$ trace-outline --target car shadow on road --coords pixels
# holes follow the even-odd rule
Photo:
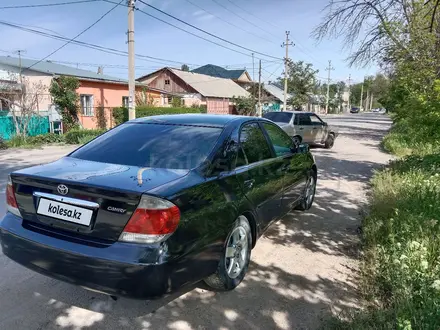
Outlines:
[[[245,279],[235,291],[220,293],[192,287],[171,296],[152,301],[139,301],[124,299],[114,301],[103,295],[85,292],[80,300],[72,299],[76,294],[71,291],[82,289],[63,283],[55,284],[54,292],[37,290],[34,294],[33,303],[40,305],[40,312],[55,316],[45,325],[45,329],[102,329],[106,328],[131,329],[276,329],[306,329],[318,327],[324,314],[338,313],[343,309],[356,306],[357,298],[353,282],[320,277],[313,279],[287,272],[283,269],[274,265],[264,266],[252,261]],[[344,295],[344,300],[336,298]]]

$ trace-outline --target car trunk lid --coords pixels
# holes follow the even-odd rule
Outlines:
[[[149,190],[177,179],[186,175],[189,170],[179,170],[148,168],[111,164],[82,160],[70,157],[65,157],[55,162],[26,169],[15,172],[11,175],[20,212],[25,222],[32,226],[41,227],[46,231],[59,232],[108,241],[116,241],[139,203],[141,195]]]

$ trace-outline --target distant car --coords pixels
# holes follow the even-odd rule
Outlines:
[[[308,210],[313,204],[317,179],[317,167],[307,145],[296,146],[287,134],[271,121],[255,117],[203,115],[189,115],[152,116],[129,121],[112,129],[57,161],[13,172],[9,177],[6,187],[7,214],[0,222],[0,241],[4,255],[24,266],[51,277],[112,295],[143,299],[162,295],[203,279],[216,290],[227,291],[238,286],[247,272],[252,249],[258,239],[273,221],[287,214],[291,209]]]
[[[350,113],[359,113],[360,112],[360,108],[358,107],[352,107],[350,111]]]
[[[293,112],[286,111],[284,112],[268,112],[262,116],[272,121],[279,125],[294,141],[295,143],[299,144],[303,142],[310,144],[324,144],[325,148],[329,149],[333,147],[335,140],[338,135],[338,131],[334,128],[331,127],[318,116],[314,113],[293,111]]]
[[[380,112],[381,110],[381,108],[376,108],[371,111],[375,112]]]

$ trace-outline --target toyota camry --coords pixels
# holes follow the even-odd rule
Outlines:
[[[152,298],[174,291],[183,286],[203,280],[216,290],[232,290],[244,279],[250,260],[251,250],[269,225],[293,209],[306,210],[310,208],[314,199],[317,176],[317,168],[307,145],[298,145],[278,126],[269,120],[251,117],[206,115],[174,115],[142,118],[127,122],[112,129],[57,161],[17,171],[10,174],[6,190],[7,212],[0,224],[0,237],[3,253],[12,260],[33,270],[51,277],[114,296],[123,296],[140,299]]]

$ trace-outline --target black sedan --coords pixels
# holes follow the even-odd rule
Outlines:
[[[8,212],[0,223],[0,236],[3,253],[13,260],[35,271],[58,279],[112,295],[144,299],[159,296],[203,279],[209,285],[218,290],[232,290],[243,280],[249,264],[251,249],[268,226],[294,208],[305,210],[310,208],[314,199],[317,176],[317,169],[307,145],[295,145],[286,133],[272,121],[251,117],[204,115],[175,115],[143,118],[125,123],[107,132],[58,161],[13,172],[9,177],[6,194]]]

